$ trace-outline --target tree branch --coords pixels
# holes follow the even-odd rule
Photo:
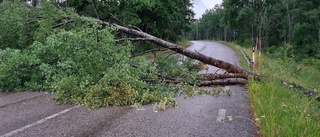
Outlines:
[[[162,52],[170,49],[167,48],[163,49],[157,49],[159,48],[155,49],[148,50],[144,52],[136,54],[130,57],[131,58],[132,58],[146,54],[150,53],[151,52],[157,52],[161,51]]]
[[[53,26],[52,27],[53,29],[62,27],[66,25],[67,24],[72,23],[76,20],[71,19],[66,22],[60,23]]]
[[[100,19],[99,15],[96,8],[95,0],[94,0],[91,2],[95,12],[97,18]]]
[[[241,78],[246,79],[248,78],[244,75],[240,73],[235,73],[219,74],[215,74],[210,73],[206,74],[200,74],[198,75],[200,80],[216,80],[230,78]]]
[[[148,38],[123,38],[121,39],[115,40],[115,42],[125,41],[129,40],[127,41],[152,41],[152,39]]]
[[[228,79],[220,80],[206,81],[199,83],[193,83],[182,81],[166,79],[162,80],[157,80],[143,79],[143,81],[151,83],[155,83],[162,82],[174,84],[180,84],[182,83],[194,86],[202,87],[209,86],[226,85],[246,85],[248,82],[248,80],[242,79]]]
[[[215,80],[211,81],[203,82],[197,85],[197,86],[202,87],[208,86],[219,85],[246,85],[248,82],[248,80],[242,79],[224,79],[222,80]]]

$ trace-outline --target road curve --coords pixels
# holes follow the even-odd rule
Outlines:
[[[80,137],[105,137],[109,136],[128,137],[134,136],[149,137],[191,137],[195,136],[214,137],[249,137],[254,136],[256,132],[252,126],[246,88],[242,86],[228,86],[232,92],[231,97],[223,94],[218,97],[208,96],[197,96],[186,99],[182,97],[177,98],[179,108],[170,108],[164,111],[152,112],[152,105],[148,105],[144,106],[145,110],[140,110],[130,107],[108,107],[96,110],[88,110],[82,106],[62,105],[57,105],[49,99],[55,95],[46,93],[36,92],[4,93],[0,93],[0,137],[8,136],[19,137],[67,137],[71,136]],[[195,50],[209,56],[230,62],[239,65],[239,60],[235,53],[229,48],[223,45],[213,42],[193,41],[193,45],[188,50]],[[215,72],[217,68],[210,66],[208,72],[211,73]],[[207,73],[206,71],[201,73]]]

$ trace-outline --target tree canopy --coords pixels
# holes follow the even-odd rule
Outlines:
[[[178,0],[174,1],[166,0],[155,1],[151,0],[99,0],[87,1],[69,0],[64,4],[69,7],[74,7],[77,12],[82,15],[93,17],[103,20],[107,20],[114,23],[122,24],[125,26],[134,26],[138,27],[143,31],[151,34],[158,37],[175,42],[181,38],[182,33],[187,31],[189,24],[193,18],[194,14],[192,10],[192,4],[190,0]]]

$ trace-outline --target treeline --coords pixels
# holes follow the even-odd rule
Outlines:
[[[145,32],[155,36],[172,42],[176,42],[184,38],[183,36],[184,32],[188,32],[190,29],[190,24],[194,17],[194,13],[192,10],[192,4],[191,0],[181,0],[175,1],[163,0],[159,1],[149,0],[92,0],[91,1],[85,0],[59,0],[61,1],[53,0],[49,0],[58,8],[67,11],[73,11],[82,16],[95,18],[124,26]],[[16,29],[16,26],[12,25],[13,26],[8,25],[7,29],[1,30],[2,34],[6,34],[6,36],[0,37],[0,49],[13,48],[23,49],[33,43],[35,39],[34,32],[38,29],[38,25],[29,25],[24,29],[20,29],[16,31],[6,31]],[[142,42],[134,42],[135,47],[131,53],[134,54],[160,47],[148,42],[144,41]],[[33,6],[37,5],[39,8],[49,1],[45,0],[32,0],[28,1],[24,0],[14,0],[15,2],[28,3]],[[116,34],[116,39],[130,38],[131,36],[121,33]],[[5,9],[0,9],[1,13],[5,12]],[[33,13],[25,16],[28,17],[33,16]],[[8,18],[6,22],[12,22]],[[0,0],[0,4],[5,1]],[[69,29],[75,26],[72,26],[67,29]],[[22,24],[28,21],[26,21],[21,23]],[[19,21],[14,23],[20,23]],[[143,45],[149,45],[147,46],[141,46]],[[13,33],[18,32],[20,33]]]
[[[124,26],[133,26],[137,27],[143,31],[164,39],[172,41],[176,41],[180,39],[182,34],[189,29],[189,25],[191,20],[193,19],[194,13],[192,10],[192,5],[191,0],[177,0],[173,1],[167,0],[156,1],[152,0],[99,0],[87,1],[69,0],[64,3],[65,6],[76,8],[75,9],[79,14],[96,18],[123,25]]]
[[[191,0],[180,0],[176,1],[164,0],[159,1],[147,0],[94,0],[90,1],[86,0],[68,0],[66,1],[62,0],[61,3],[55,3],[56,6],[62,9],[74,11],[78,14],[84,16],[91,17],[107,21],[129,27],[134,28],[164,39],[170,41],[175,42],[181,39],[183,32],[189,31],[190,22],[193,20],[194,14],[192,10],[192,5]],[[38,5],[37,4],[41,6],[47,0],[32,0],[27,3]],[[0,44],[2,45],[6,45],[11,42],[15,43],[17,42],[12,41],[8,42],[6,37],[0,37]],[[30,26],[28,32],[36,30],[36,26]],[[21,46],[31,44],[29,43],[19,43],[16,44]],[[14,1],[25,3],[25,0],[16,0]],[[29,36],[28,41],[33,42],[31,36]],[[51,0],[53,4],[57,0]],[[124,37],[121,33],[118,37]],[[1,9],[2,13],[5,9]],[[5,44],[1,44],[2,40]]]
[[[287,50],[289,56],[297,59],[306,58],[304,57],[320,58],[320,0],[239,0],[223,0],[222,5],[215,5],[215,7],[206,11],[202,17],[191,25],[192,29],[189,34],[189,39],[215,39],[220,40],[235,41],[243,45],[251,46],[255,44],[255,38],[258,37],[262,39],[265,48],[271,50],[271,49],[275,50],[282,49]]]

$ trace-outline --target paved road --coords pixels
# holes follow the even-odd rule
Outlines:
[[[0,93],[0,136],[25,137],[68,137],[72,136],[79,137],[103,137],[112,136],[124,137],[128,136],[157,137],[191,137],[195,136],[212,137],[250,137],[255,135],[255,131],[251,122],[250,109],[248,103],[246,88],[241,86],[227,86],[232,90],[232,95],[228,96],[223,94],[218,97],[208,96],[198,96],[185,99],[181,97],[176,99],[180,107],[176,108],[170,108],[164,111],[153,112],[151,105],[144,106],[145,110],[140,110],[130,107],[108,107],[97,110],[88,110],[82,106],[62,105],[57,105],[49,99],[55,95],[41,92],[2,93]],[[235,53],[229,48],[223,45],[211,42],[196,42],[188,49],[192,50],[196,50],[210,56],[233,63],[239,64],[239,60]],[[210,66],[208,72],[215,72],[217,68]]]

